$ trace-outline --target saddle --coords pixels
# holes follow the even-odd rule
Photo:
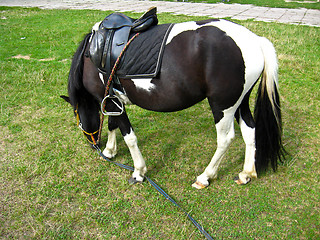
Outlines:
[[[121,13],[113,13],[107,16],[99,25],[98,29],[93,30],[89,45],[89,56],[94,64],[98,68],[100,72],[109,76],[114,65],[121,52],[127,44],[130,34],[145,31],[152,26],[157,25],[158,21],[156,13],[156,7],[151,8],[138,19],[134,19],[127,16]]]

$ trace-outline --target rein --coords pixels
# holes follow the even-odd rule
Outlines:
[[[160,193],[168,200],[181,210],[197,228],[208,240],[214,240],[197,221],[187,212],[172,198],[160,187],[153,181],[148,177],[146,175],[145,177],[150,184]],[[134,168],[131,166],[127,166],[127,165],[112,161],[104,155],[98,145],[93,145],[93,146],[97,151],[99,155],[103,158],[103,160],[107,161],[120,167],[127,170],[134,171]]]
[[[105,102],[107,98],[113,98],[112,96],[108,95],[113,78],[116,72],[116,70],[125,51],[130,44],[140,33],[137,33],[133,36],[132,36],[124,47],[117,59],[113,67],[107,82],[106,84],[105,91],[103,99],[101,103],[101,114],[100,125],[98,130],[92,133],[86,132],[83,128],[80,119],[78,111],[78,107],[77,105],[74,111],[76,115],[77,125],[77,126],[82,130],[83,134],[87,136],[87,140],[94,146],[96,146],[100,143],[101,137],[102,127],[103,129],[104,115],[105,115],[109,114],[105,111]],[[112,100],[114,104],[121,109],[121,112],[117,115],[121,115],[123,113],[124,109],[119,106],[116,102]],[[97,134],[98,132],[98,136],[96,141],[93,135]]]
[[[102,152],[98,145],[101,139],[101,135],[104,119],[104,115],[107,115],[105,111],[105,101],[108,97],[113,98],[108,95],[113,78],[116,72],[116,70],[120,62],[121,58],[129,45],[140,33],[136,33],[127,43],[121,52],[114,65],[110,75],[106,84],[105,90],[104,97],[101,103],[101,117],[99,129],[93,133],[89,133],[84,130],[81,123],[78,111],[78,107],[76,107],[75,112],[78,126],[87,137],[87,139],[97,151],[102,158],[104,160],[114,164],[122,168],[127,170],[134,171],[134,168],[120,163],[115,162],[107,158]],[[208,240],[214,240],[195,219],[187,212],[173,199],[161,188],[153,181],[149,177],[145,176],[148,182],[160,193],[168,200],[181,210],[197,228]],[[94,135],[98,133],[98,138],[96,142]],[[122,115],[123,109],[120,114]]]

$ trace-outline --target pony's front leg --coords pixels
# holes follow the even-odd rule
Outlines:
[[[144,179],[145,174],[147,170],[144,158],[142,156],[137,144],[137,138],[132,128],[130,128],[130,132],[128,134],[124,135],[124,139],[128,147],[134,162],[134,171],[132,175],[132,178],[128,181],[131,183],[142,182]]]
[[[116,134],[116,130],[114,129],[108,131],[108,140],[106,146],[106,147],[103,152],[104,155],[108,158],[112,158],[116,156],[117,152]]]
[[[119,120],[122,117],[109,116],[108,119],[108,138],[107,142],[106,147],[103,152],[104,155],[108,158],[112,158],[116,156],[117,152],[116,133],[116,129],[118,128]]]
[[[121,133],[124,138],[125,142],[128,147],[132,157],[134,164],[134,171],[132,177],[129,181],[130,183],[141,182],[144,180],[144,177],[147,170],[144,158],[142,156],[137,144],[137,139],[127,115],[125,111],[119,116],[110,116],[108,123],[109,133],[107,147],[107,152],[113,151],[115,154],[116,150],[116,142],[115,129],[119,127]]]
[[[142,156],[137,144],[137,139],[127,115],[125,111],[119,116],[109,116],[108,123],[109,134],[108,135],[108,141],[104,150],[103,153],[106,157],[111,158],[115,156],[117,152],[116,135],[116,129],[119,128],[124,138],[125,142],[128,147],[132,157],[134,164],[134,171],[132,177],[129,181],[130,183],[143,182],[145,174],[147,170],[144,158]]]

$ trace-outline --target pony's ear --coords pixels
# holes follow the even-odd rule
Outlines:
[[[61,95],[60,97],[66,101],[67,102],[71,104],[70,99],[68,96]]]

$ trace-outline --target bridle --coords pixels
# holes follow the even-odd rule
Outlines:
[[[83,126],[82,125],[78,111],[78,106],[77,106],[74,111],[75,113],[77,122],[77,126],[81,129],[83,133],[86,137],[86,138],[89,142],[91,144],[94,146],[97,146],[98,145],[100,141],[99,136],[97,141],[96,142],[94,135],[98,133],[100,129],[100,126],[99,129],[97,131],[90,133],[84,130]]]

